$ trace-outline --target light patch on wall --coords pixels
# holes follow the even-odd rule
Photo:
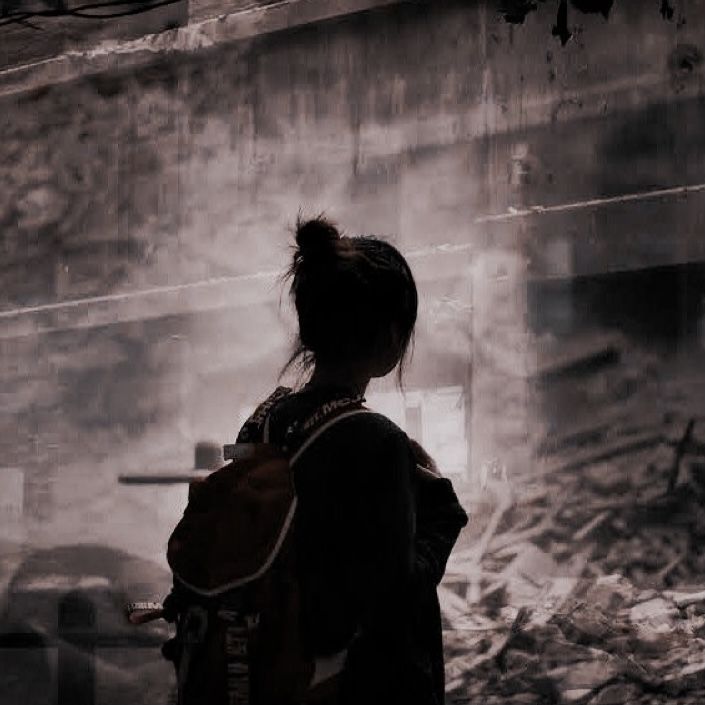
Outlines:
[[[460,385],[433,389],[422,389],[409,391],[402,395],[400,392],[373,392],[366,394],[367,406],[389,418],[403,430],[422,444],[435,460],[444,475],[464,477],[466,471],[468,453],[466,432],[464,391]]]
[[[465,394],[462,386],[453,386],[425,392],[423,403],[424,412],[423,417],[424,440],[425,446],[431,455],[435,458],[442,472],[448,475],[465,475],[468,458],[465,416]]]
[[[406,430],[405,407],[404,397],[400,393],[394,392],[369,392],[365,394],[366,406],[374,411],[382,414],[386,416],[404,430]]]
[[[162,567],[167,567],[165,546],[172,531],[183,515],[188,499],[189,486],[186,482],[169,485],[146,485],[122,488],[119,509],[120,515],[132,521],[123,520],[121,526],[127,540],[124,549],[153,561]],[[116,523],[110,528],[114,535]],[[115,546],[115,539],[109,542]],[[140,522],[139,517],[150,517],[144,518]],[[98,527],[93,531],[98,534]],[[108,535],[104,538],[108,543]]]

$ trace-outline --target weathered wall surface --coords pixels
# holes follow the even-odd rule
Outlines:
[[[117,298],[64,308],[3,314],[3,387],[9,401],[1,421],[4,457],[41,478],[48,463],[63,478],[81,479],[87,495],[72,526],[94,531],[103,521],[90,507],[90,497],[117,496],[115,474],[160,463],[183,464],[200,432],[224,433],[227,402],[250,401],[272,384],[256,357],[267,349],[283,363],[291,321],[275,307],[279,290],[269,272],[281,270],[289,258],[287,229],[301,207],[307,214],[324,210],[352,232],[387,234],[408,253],[425,293],[433,294],[422,318],[412,384],[463,384],[472,390],[478,463],[529,438],[529,392],[521,374],[512,382],[486,354],[468,381],[469,331],[493,348],[510,346],[514,362],[536,355],[526,338],[525,280],[532,276],[594,272],[703,258],[703,195],[622,204],[517,218],[508,209],[562,204],[705,181],[703,99],[704,2],[690,2],[685,23],[664,23],[656,11],[635,1],[620,3],[607,23],[595,16],[574,16],[581,29],[564,49],[549,35],[553,18],[544,6],[521,27],[506,26],[485,4],[401,5],[194,53],[174,52],[149,65],[0,98],[0,207],[2,306],[7,311],[99,295]],[[236,308],[249,279],[138,296],[138,291],[256,273],[260,305]],[[458,301],[443,323],[430,317],[446,297]],[[471,282],[484,288],[471,322],[468,315]],[[505,434],[495,421],[508,406],[518,410]],[[503,221],[482,220],[491,214],[509,214]],[[178,313],[212,307],[220,313]],[[232,394],[224,391],[223,380],[232,378]],[[448,249],[418,252],[445,243]]]
[[[407,248],[480,239],[492,226],[473,222],[476,217],[524,204],[549,205],[696,182],[702,175],[703,124],[700,96],[703,88],[702,29],[694,21],[679,28],[627,2],[606,23],[586,15],[581,39],[561,49],[543,28],[552,21],[549,14],[532,14],[523,27],[506,26],[482,5],[472,9],[453,3],[444,8],[399,6],[190,55],[180,54],[127,75],[111,74],[4,98],[2,151],[3,297],[6,304],[24,304],[266,268],[281,261],[281,230],[300,206],[329,209],[344,224],[354,225],[363,207],[368,230],[396,234]],[[577,266],[592,270],[611,266],[611,253],[584,253],[586,238],[575,238]],[[696,51],[679,69],[670,65],[688,45]],[[684,227],[683,240],[696,256],[699,241]],[[639,240],[639,227],[631,238],[647,250],[655,238]],[[565,223],[551,221],[550,231],[565,231]],[[517,203],[516,183],[521,182],[524,203]],[[623,266],[641,266],[637,254]]]

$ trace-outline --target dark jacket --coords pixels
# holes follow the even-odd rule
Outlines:
[[[342,677],[342,701],[344,705],[402,705],[442,705],[444,698],[444,667],[440,611],[436,591],[454,543],[468,519],[447,478],[420,478],[406,434],[385,416],[369,412],[341,420],[323,433],[303,454],[293,470],[298,499],[296,532],[303,596],[304,627],[310,651],[316,655],[334,654],[344,648],[359,628],[359,636],[352,642]],[[270,416],[270,441],[282,443],[290,424],[315,412],[323,403],[344,395],[341,389],[322,388],[294,393],[277,402]]]

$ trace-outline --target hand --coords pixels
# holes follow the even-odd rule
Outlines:
[[[128,620],[131,624],[140,625],[162,618],[164,614],[162,607],[159,603],[145,602],[139,602],[135,603],[131,603],[126,607],[125,612]]]
[[[411,438],[409,438],[410,445],[414,454],[417,465],[417,470],[423,475],[435,477],[440,477],[441,474],[435,462],[426,451],[418,442]]]

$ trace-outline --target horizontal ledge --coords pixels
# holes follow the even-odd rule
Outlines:
[[[16,338],[65,330],[100,327],[124,322],[157,318],[220,309],[247,307],[275,300],[275,275],[269,272],[263,272],[258,275],[243,275],[106,295],[16,309],[0,312],[0,320],[3,324],[0,330],[0,339]]]
[[[625,194],[609,197],[603,197],[568,203],[544,206],[540,205],[534,205],[522,208],[510,210],[504,213],[480,216],[474,219],[475,224],[483,224],[557,213],[622,204],[631,202],[674,197],[684,197],[688,195],[705,191],[705,183],[686,185],[670,188],[645,191]]]
[[[0,310],[0,339],[12,339],[59,331],[102,327],[125,322],[146,320],[218,310],[246,308],[252,306],[275,303],[282,293],[278,278],[282,271],[272,269],[201,280],[36,305]],[[435,243],[403,251],[420,285],[471,276],[474,257],[489,247],[515,248],[527,258],[528,269],[523,277],[527,285],[586,276],[700,262],[705,256],[705,249],[683,246],[669,254],[655,253],[641,263],[629,259],[609,264],[599,261],[599,251],[584,253],[585,262],[571,269],[570,263],[532,262],[532,257],[514,237],[511,230],[497,235],[498,239],[490,237],[495,226],[501,226],[502,220],[520,220],[540,217],[559,217],[563,211],[589,212],[602,208],[634,208],[648,199],[657,204],[667,203],[672,199],[679,201],[692,194],[700,198],[705,194],[705,183],[651,191],[619,195],[545,207],[538,209],[530,207],[519,212],[474,218],[474,225],[489,232],[477,232],[466,242]],[[678,240],[668,221],[654,218],[654,230],[642,235],[649,239],[656,237]]]
[[[193,473],[174,474],[130,475],[120,475],[117,483],[127,485],[159,485],[188,484],[195,481],[203,480],[208,475],[191,472]]]
[[[281,294],[277,278],[282,274],[280,270],[263,270],[257,272],[169,285],[17,308],[0,311],[0,339],[12,339],[67,330],[94,328],[128,322],[225,309],[246,309],[252,306],[275,303]],[[460,275],[456,261],[445,276],[435,267],[422,265],[415,273],[416,282],[422,283]],[[406,254],[410,260],[427,257],[424,250]],[[445,254],[444,246],[439,246],[435,254]],[[468,247],[464,245],[459,249],[469,251]],[[451,251],[458,254],[457,245]]]
[[[0,340],[9,340],[73,330],[96,328],[131,322],[152,320],[173,316],[182,316],[221,310],[237,311],[260,305],[274,304],[279,296],[271,280],[267,284],[260,281],[244,286],[235,282],[218,286],[190,295],[188,291],[167,292],[164,296],[157,288],[147,295],[136,291],[134,299],[117,294],[115,302],[108,297],[96,297],[97,303],[91,298],[72,301],[63,309],[45,311],[38,307],[0,312]],[[622,266],[582,271],[536,272],[526,271],[521,279],[528,288],[598,276],[614,275],[666,266],[670,267],[705,263],[703,258],[682,256],[663,261],[631,266],[627,263]],[[446,280],[457,281],[466,276],[469,282],[473,277],[472,254],[467,250],[451,258],[439,258],[440,253],[435,257],[437,268],[427,262],[422,271],[413,271],[418,284],[427,284]],[[468,313],[473,309],[472,303],[466,305]]]

